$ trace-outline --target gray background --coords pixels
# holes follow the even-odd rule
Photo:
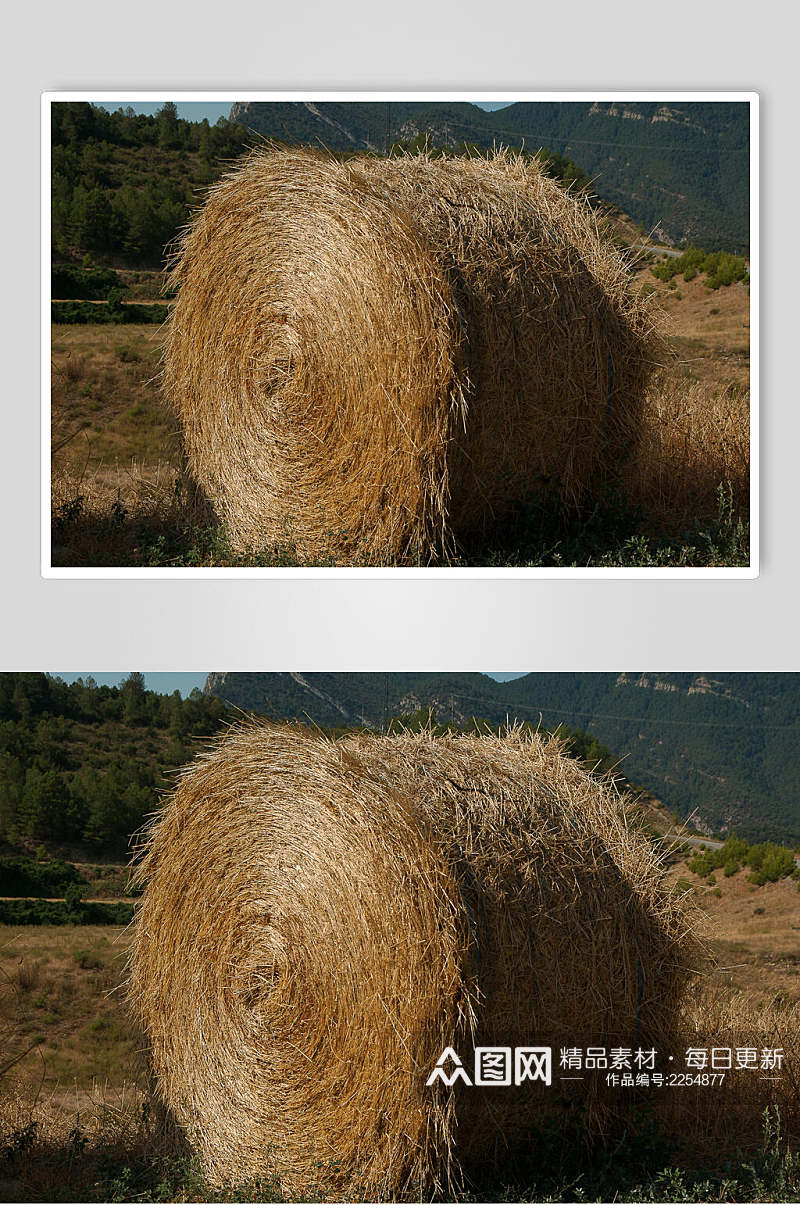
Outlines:
[[[798,332],[794,241],[798,193],[796,32],[786,6],[682,3],[656,8],[635,4],[405,3],[389,11],[373,1],[318,5],[215,4],[171,5],[147,1],[128,7],[83,2],[17,6],[8,37],[2,84],[6,135],[4,150],[2,330],[5,342],[0,479],[4,580],[0,597],[0,670],[73,667],[161,669],[470,669],[492,663],[505,669],[614,670],[800,669],[797,634],[797,494],[800,409],[796,379]],[[752,581],[518,580],[44,580],[40,578],[39,372],[39,92],[54,89],[460,89],[758,89],[761,95],[762,277],[761,336],[761,578]]]

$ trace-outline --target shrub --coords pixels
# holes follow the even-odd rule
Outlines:
[[[785,877],[794,876],[798,870],[793,851],[787,847],[768,842],[751,845],[733,834],[718,850],[702,849],[687,865],[691,872],[708,881],[712,885],[713,871],[723,868],[727,878],[739,871],[741,865],[749,865],[751,873],[747,876],[750,883],[760,886],[767,882],[776,882]]]
[[[89,300],[104,300],[111,289],[115,288],[124,293],[126,287],[113,269],[98,267],[78,267],[68,264],[52,266],[51,279],[51,296],[55,298]]]
[[[707,879],[715,867],[712,853],[704,852],[696,856],[688,862],[688,869],[699,877]]]
[[[770,842],[765,842],[751,847],[748,858],[748,863],[754,872],[749,877],[752,882],[774,882],[793,873],[796,867],[793,852],[789,849]]]
[[[0,878],[3,884],[3,894],[7,896],[34,897],[63,896],[70,886],[82,883],[81,876],[75,867],[58,859],[41,860],[38,856],[34,859],[23,855],[0,858]]]
[[[651,269],[657,278],[674,288],[674,278],[682,274],[685,282],[692,280],[700,273],[704,273],[707,278],[706,284],[709,289],[716,290],[723,286],[727,286],[737,281],[745,282],[749,279],[744,258],[727,252],[707,253],[690,245],[681,256],[668,258],[665,262],[657,264]]]
[[[84,301],[57,301],[51,303],[51,319],[54,324],[99,324],[116,323],[161,324],[166,320],[168,313],[168,306],[159,304],[145,305],[131,303],[123,304],[118,297],[113,300],[100,304]]]
[[[39,899],[0,900],[0,924],[13,925],[56,925],[77,924],[126,925],[132,920],[133,906],[126,903],[81,903],[79,915],[68,907],[65,901],[52,901]]]

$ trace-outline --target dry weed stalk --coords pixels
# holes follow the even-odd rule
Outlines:
[[[745,516],[749,513],[750,487],[750,398],[748,390],[714,388],[709,385],[659,373],[648,391],[643,409],[641,434],[633,455],[623,468],[621,485],[628,500],[654,522],[673,529],[716,514],[720,484],[729,488],[733,513]]]

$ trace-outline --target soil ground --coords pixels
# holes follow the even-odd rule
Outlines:
[[[670,871],[673,881],[683,879],[692,883],[694,897],[706,915],[708,940],[717,966],[713,978],[734,992],[745,991],[766,1002],[779,995],[788,1000],[800,1002],[800,895],[797,882],[789,878],[757,887],[747,881],[748,871],[745,867],[727,879],[721,871],[714,873],[715,884],[711,886],[690,872],[684,862],[680,862]]]

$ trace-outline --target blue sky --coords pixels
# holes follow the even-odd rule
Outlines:
[[[183,102],[177,100],[178,116],[184,119],[194,121],[201,121],[206,117],[212,126],[221,117],[227,117],[231,106],[231,101],[217,102]],[[131,106],[135,112],[148,115],[153,115],[162,107],[163,101],[155,102],[131,102]],[[476,102],[485,110],[493,110],[505,107],[507,102]],[[127,107],[126,101],[117,102],[100,102],[109,110]]]
[[[150,672],[144,674],[146,688],[164,694],[170,694],[178,689],[185,698],[195,686],[202,689],[207,676],[205,672]],[[58,672],[57,676],[62,678],[70,684],[80,677],[93,677],[99,685],[116,686],[127,677],[130,671],[103,673],[95,673],[85,671],[81,673],[70,673]]]
[[[168,695],[177,690],[185,697],[196,687],[202,689],[206,678],[206,672],[149,672],[144,675],[147,689]],[[105,673],[92,673],[84,671],[83,673],[58,673],[57,675],[69,683],[74,682],[79,677],[92,677],[101,685],[115,686],[125,679],[130,671]],[[499,681],[505,681],[522,676],[522,673],[490,673],[489,676]]]
[[[201,121],[206,117],[212,126],[221,116],[227,118],[231,107],[231,101],[217,102],[185,102],[177,101],[178,116],[187,120],[196,121]],[[156,102],[131,102],[130,105],[137,114],[154,115],[163,105],[162,101]],[[98,102],[111,111],[128,107],[125,101],[117,102]]]

